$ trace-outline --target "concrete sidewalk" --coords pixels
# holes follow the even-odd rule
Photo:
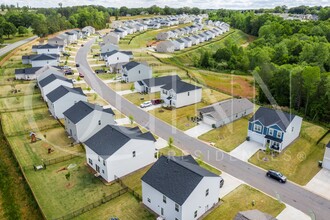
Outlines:
[[[330,200],[330,170],[324,169],[324,168],[320,170],[305,187],[307,189],[319,195],[324,197],[329,200]]]

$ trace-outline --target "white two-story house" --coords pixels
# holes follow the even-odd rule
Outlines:
[[[47,94],[48,94],[55,89],[62,85],[68,87],[73,88],[73,83],[71,79],[68,79],[58,74],[53,74],[53,73],[44,78],[40,78],[41,80],[38,79],[38,85],[40,89],[43,99],[47,102]]]
[[[250,140],[260,143],[264,148],[268,147],[277,151],[281,151],[284,149],[296,139],[298,138],[300,133],[302,122],[302,118],[298,116],[281,111],[263,107],[260,107],[249,121],[248,130],[248,136]]]
[[[126,82],[134,82],[139,81],[144,79],[148,79],[152,77],[152,68],[147,65],[147,63],[143,63],[132,61],[124,65],[123,64],[122,75],[122,80]]]
[[[114,64],[126,62],[129,62],[131,58],[131,56],[128,51],[120,51],[114,50],[110,52],[105,54],[104,57],[105,61],[107,66],[110,66]]]
[[[59,54],[64,51],[63,46],[55,44],[46,44],[42,45],[33,45],[32,48],[32,52],[36,52],[38,54]]]
[[[63,113],[65,121],[65,128],[67,132],[72,138],[78,142],[82,142],[86,140],[108,124],[115,124],[114,117],[115,114],[111,108],[104,108],[101,106],[82,101],[79,101],[72,106]]]
[[[161,87],[161,99],[163,99],[165,107],[166,106],[171,106],[169,107],[179,108],[185,106],[186,106],[200,102],[202,98],[202,88],[198,86],[193,85],[180,80],[176,81],[174,81],[165,85]]]
[[[165,219],[178,220],[191,220],[200,218],[205,213],[215,206],[219,201],[219,197],[221,185],[221,177],[199,166],[197,162],[191,156],[177,157],[169,157],[162,156],[158,160],[147,172],[141,179],[142,181],[142,196],[143,204],[156,213]]]
[[[46,95],[47,97],[47,102],[49,110],[53,116],[55,118],[60,119],[64,118],[64,117],[63,113],[68,109],[74,105],[76,103],[80,101],[84,101],[87,102],[87,98],[80,87],[78,88],[72,88],[61,85]]]
[[[155,139],[150,132],[142,133],[138,127],[130,128],[121,126],[107,125],[102,129],[85,141],[84,144],[86,151],[87,164],[92,168],[105,180],[109,182],[140,169],[156,161],[155,154]]]

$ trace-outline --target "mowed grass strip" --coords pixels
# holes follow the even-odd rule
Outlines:
[[[13,111],[18,110],[31,109],[35,108],[46,107],[46,105],[42,98],[40,94],[34,94],[36,95],[16,96],[4,98],[0,98],[0,112]]]
[[[144,94],[136,93],[130,93],[132,94],[123,95],[124,99],[125,98],[134,104],[138,106],[143,103],[143,102],[148,101],[155,99],[160,99],[160,92],[155,93]]]
[[[47,108],[39,108],[34,110],[29,110],[17,112],[13,112],[3,113],[1,117],[2,117],[3,128],[5,135],[11,136],[16,135],[28,134],[32,131],[37,132],[35,131],[59,127],[60,125],[50,114]]]
[[[31,184],[33,191],[37,197],[41,207],[46,216],[46,218],[51,219],[57,218],[79,209],[101,199],[105,196],[109,195],[123,188],[119,184],[105,185],[96,177],[91,172],[85,163],[85,158],[79,157],[67,161],[49,166],[44,170],[36,172],[33,170],[27,170],[26,172],[28,179]],[[70,164],[75,167],[67,171],[67,169]],[[70,176],[69,180],[64,176],[70,172]]]
[[[39,93],[39,91],[34,89],[35,85],[35,81],[30,83],[16,84],[14,83],[10,85],[4,85],[0,86],[0,92],[1,90],[0,97],[3,98],[1,97],[18,96],[27,95],[31,95],[35,93]]]
[[[320,171],[320,167],[318,165],[318,161],[323,159],[325,149],[322,145],[317,145],[315,140],[322,136],[322,132],[320,131],[325,131],[325,129],[321,127],[304,121],[301,132],[301,136],[290,145],[283,150],[278,156],[274,157],[262,151],[259,151],[249,159],[249,163],[250,162],[265,169],[273,169],[277,170],[281,172],[288,177],[288,179],[293,181],[301,185],[305,185]],[[307,132],[312,131],[309,134],[313,141],[310,141],[303,137],[302,136]]]
[[[98,207],[73,219],[76,220],[88,220],[93,219],[104,220],[108,220],[114,217],[125,220],[126,219],[152,220],[156,219],[156,216],[150,212],[141,204],[137,200],[134,196],[129,193],[125,193],[125,194]]]
[[[248,123],[248,119],[246,118],[242,118],[233,122],[218,128],[212,130],[198,137],[199,139],[209,143],[214,143],[214,146],[227,152],[231,151],[241,144],[241,143],[245,141],[247,134]]]
[[[108,86],[115,91],[119,91],[130,90],[133,88],[134,88],[134,83],[124,83],[119,82],[115,83],[109,83]]]
[[[256,209],[262,212],[267,213],[275,217],[279,214],[285,209],[285,205],[276,200],[249,186],[243,184],[241,185],[224,197],[222,199],[222,203],[203,219],[207,220],[220,219],[226,220],[233,219],[237,213],[241,211],[252,210]],[[252,204],[254,200],[254,207]]]

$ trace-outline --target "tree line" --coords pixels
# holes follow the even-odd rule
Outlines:
[[[215,13],[211,13],[210,16],[213,20],[220,20],[228,22],[232,27],[240,29],[246,33],[257,37],[255,41],[251,42],[247,47],[243,47],[232,39],[226,40],[223,47],[214,52],[206,50],[202,51],[199,60],[198,58],[194,66],[210,69],[216,71],[236,71],[251,74],[256,77],[257,81],[258,95],[257,102],[269,104],[269,93],[275,99],[278,105],[289,107],[311,120],[316,120],[330,123],[330,19],[323,21],[311,21],[305,22],[284,20],[280,17],[269,14],[258,15],[253,12],[241,12],[226,10],[220,10]],[[260,85],[265,85],[267,89],[266,88]]]

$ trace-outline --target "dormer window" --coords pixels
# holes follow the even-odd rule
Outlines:
[[[278,131],[276,136],[278,137],[276,138],[281,138],[282,136],[282,132],[280,131]]]
[[[274,132],[274,129],[270,128],[269,129],[268,134],[272,136],[273,136]]]
[[[262,126],[257,124],[254,124],[254,131],[261,132],[262,128]]]

